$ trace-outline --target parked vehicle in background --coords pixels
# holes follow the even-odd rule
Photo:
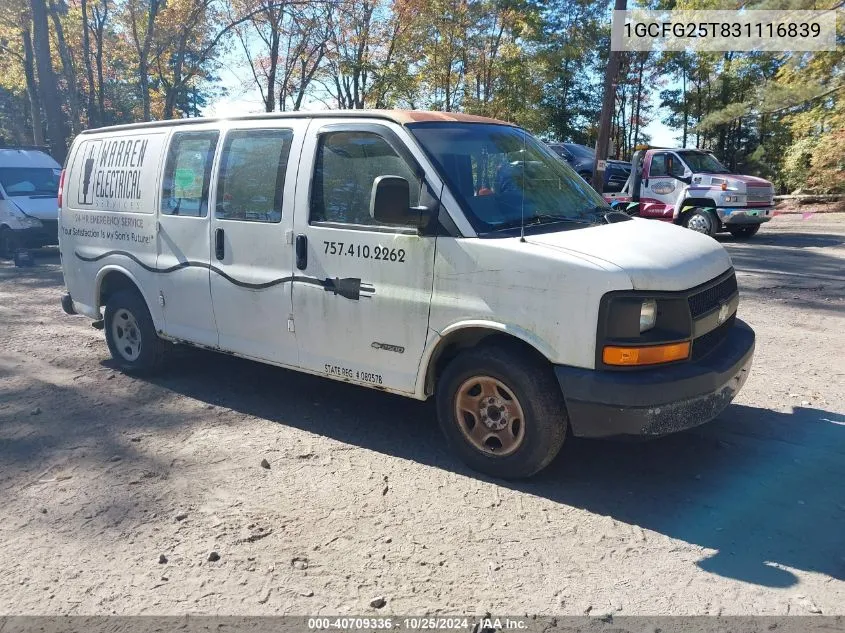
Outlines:
[[[574,168],[582,178],[588,182],[592,182],[595,162],[595,153],[592,148],[574,143],[549,143],[548,145]],[[608,160],[605,172],[604,191],[609,192],[619,192],[629,177],[631,170],[631,164],[624,161],[614,160]]]
[[[66,288],[63,309],[88,316],[102,328],[115,363],[130,373],[161,368],[171,342],[190,344],[417,399],[436,398],[439,422],[449,444],[472,468],[502,478],[527,477],[551,463],[568,433],[582,436],[661,435],[706,422],[719,414],[744,384],[754,352],[754,332],[735,316],[740,297],[729,255],[716,241],[672,226],[636,220],[614,211],[545,145],[512,124],[457,113],[353,110],[336,112],[274,114],[222,120],[185,119],[85,131],[75,138],[62,182],[60,250]]]
[[[19,248],[34,248],[58,244],[58,206],[57,195],[62,167],[40,147],[0,147],[0,257],[11,259]]]
[[[721,231],[730,232],[734,237],[749,238],[756,234],[760,225],[772,219],[774,188],[772,182],[752,176],[733,174],[709,152],[695,149],[675,149],[653,148],[636,150],[632,159],[632,175],[620,193],[604,196],[607,201],[632,214],[672,222],[711,236]]]

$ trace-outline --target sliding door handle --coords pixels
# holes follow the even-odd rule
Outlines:
[[[215,232],[215,255],[217,260],[223,260],[225,256],[224,239],[224,232],[222,228],[218,228]]]
[[[305,270],[307,267],[307,238],[303,233],[296,236],[295,244],[296,260],[296,266],[298,270]]]

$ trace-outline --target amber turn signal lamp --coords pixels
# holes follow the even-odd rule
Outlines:
[[[626,366],[650,365],[688,359],[690,350],[690,343],[687,341],[679,343],[642,347],[628,347],[606,346],[603,350],[603,362],[607,365]]]

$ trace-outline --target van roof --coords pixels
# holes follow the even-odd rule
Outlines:
[[[0,168],[30,167],[31,168],[48,168],[61,169],[61,165],[57,162],[48,154],[41,150],[29,148],[16,148],[0,147]]]
[[[336,110],[263,113],[229,117],[199,118],[176,119],[160,121],[135,123],[83,131],[81,134],[110,130],[122,130],[188,125],[222,121],[230,121],[296,118],[367,118],[387,120],[403,125],[421,122],[449,122],[482,123],[508,125],[514,124],[492,118],[462,113],[408,110]]]

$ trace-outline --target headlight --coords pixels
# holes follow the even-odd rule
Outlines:
[[[657,304],[655,299],[647,299],[642,302],[640,312],[640,318],[639,327],[640,333],[650,330],[655,326],[657,314]]]
[[[12,210],[12,215],[20,224],[22,226],[26,228],[35,228],[43,226],[40,220],[14,208]]]

